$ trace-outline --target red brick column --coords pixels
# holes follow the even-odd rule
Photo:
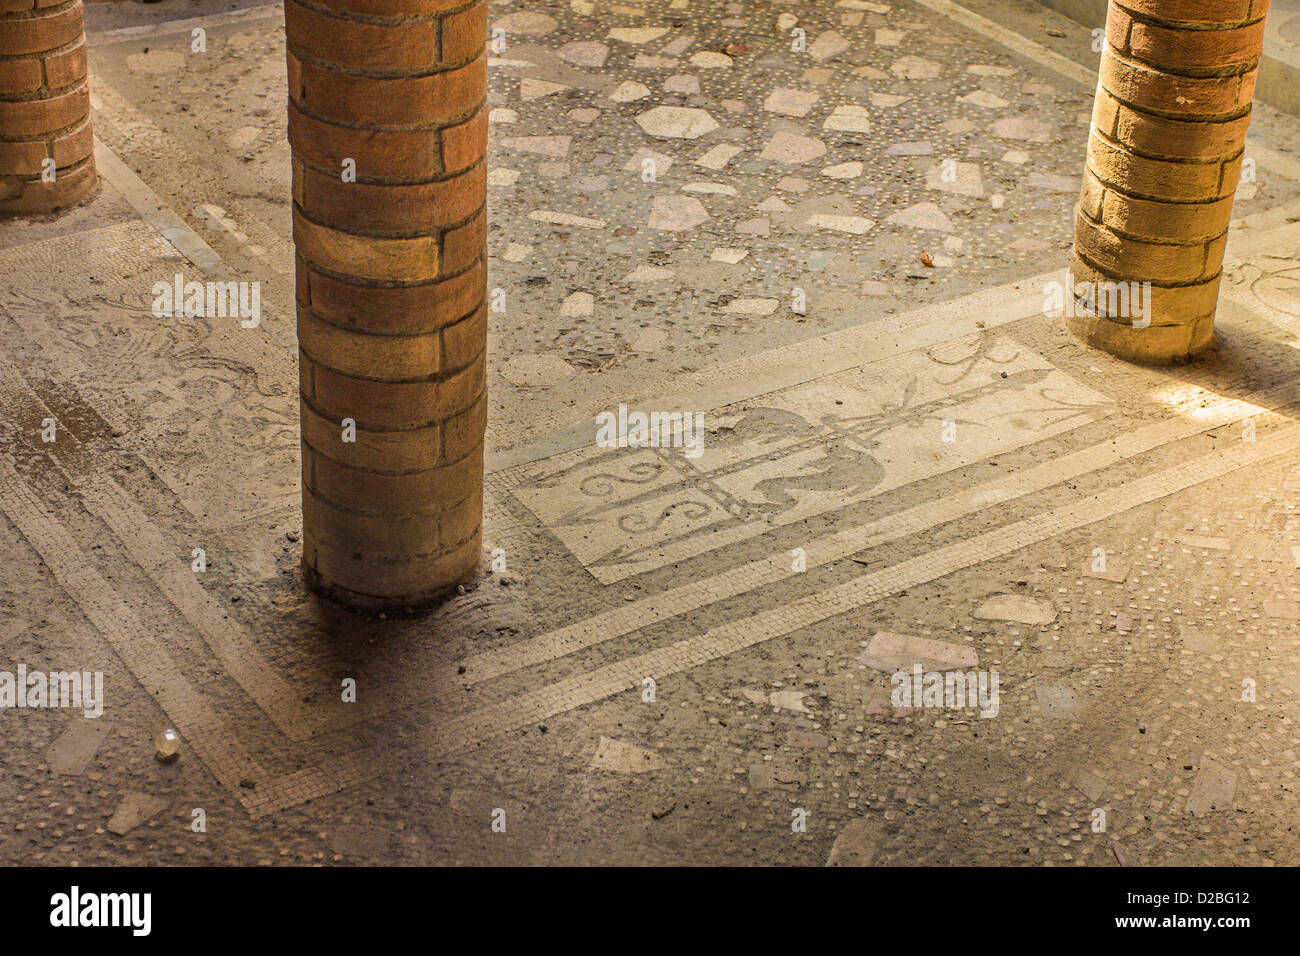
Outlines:
[[[91,129],[86,47],[81,0],[0,0],[0,216],[45,213],[63,209],[88,197],[97,186]]]
[[[285,0],[300,360],[305,572],[310,587],[346,603],[370,607],[414,605],[436,601],[475,572],[480,558],[486,393],[486,0]]]
[[[1151,282],[1147,327],[1134,327],[1134,315],[1106,315],[1103,308],[1074,317],[1070,326],[1090,344],[1126,359],[1162,364],[1187,360],[1211,344],[1221,264],[1250,115],[1268,0],[1111,0],[1082,190],[1078,208],[1071,271],[1075,283]]]

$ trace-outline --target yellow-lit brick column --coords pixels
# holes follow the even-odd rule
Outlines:
[[[310,587],[345,603],[368,607],[416,605],[437,601],[474,573],[480,560],[486,397],[486,0],[285,0],[292,153],[303,469],[304,567]]]
[[[86,44],[81,0],[51,3],[46,0],[0,0],[0,216],[50,213],[78,203],[93,193],[97,184],[91,127]]]
[[[1074,283],[1085,290],[1107,283],[1152,283],[1148,313],[1135,328],[1133,315],[1107,315],[1104,307],[1073,317],[1070,327],[1090,344],[1125,359],[1160,364],[1185,361],[1211,345],[1222,258],[1250,115],[1268,0],[1110,0],[1107,23],[1070,269]]]

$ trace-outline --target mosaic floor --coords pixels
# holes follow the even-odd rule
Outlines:
[[[264,7],[205,17],[209,60],[189,58],[190,24],[92,38],[105,195],[72,218],[0,232],[1,318],[8,350],[0,362],[0,647],[12,659],[105,671],[108,700],[99,722],[47,710],[10,723],[0,796],[0,858],[99,863],[158,855],[181,862],[832,862],[1102,865],[1297,862],[1294,728],[1300,699],[1300,294],[1295,122],[1263,110],[1255,179],[1240,191],[1219,308],[1220,350],[1185,370],[1138,369],[1081,348],[1043,308],[1049,286],[1061,280],[1087,115],[1086,28],[1036,13],[1064,36],[1055,53],[942,2],[794,4],[496,4],[492,157],[493,410],[484,576],[433,616],[364,620],[304,596],[299,573],[296,404],[280,32]],[[256,331],[222,320],[155,320],[147,307],[153,282],[179,272],[263,281],[264,321]],[[998,675],[997,716],[968,707],[898,705],[891,675],[910,664]],[[594,415],[618,408],[702,416],[700,447],[600,447]],[[132,793],[158,808],[124,835],[105,827]],[[175,765],[153,760],[152,736],[170,724],[185,742]],[[48,418],[61,424],[57,443],[39,437]]]

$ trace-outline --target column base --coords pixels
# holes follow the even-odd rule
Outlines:
[[[430,609],[443,603],[457,592],[458,587],[472,580],[479,571],[482,560],[481,536],[476,537],[453,553],[429,561],[414,574],[410,562],[388,568],[371,560],[346,559],[342,568],[320,567],[340,561],[336,554],[317,552],[308,541],[304,546],[302,566],[305,583],[311,591],[335,603],[361,611],[380,612],[416,611]],[[338,571],[352,572],[347,586],[339,582]],[[357,586],[366,587],[366,591],[356,590]]]
[[[38,179],[24,180],[7,179],[0,183],[0,218],[52,216],[61,214],[73,207],[89,201],[98,194],[100,183],[95,165],[92,161],[81,168],[64,174],[52,183]]]
[[[1071,332],[1089,346],[1106,352],[1118,358],[1140,364],[1162,366],[1184,364],[1197,358],[1214,344],[1213,314],[1195,320],[1190,324],[1138,328],[1093,315],[1085,314],[1067,318],[1067,324]]]

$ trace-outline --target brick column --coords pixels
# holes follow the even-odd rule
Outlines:
[[[1075,284],[1151,282],[1146,328],[1134,326],[1134,315],[1105,314],[1114,301],[1097,296],[1098,307],[1070,319],[1071,328],[1090,344],[1125,359],[1160,364],[1185,361],[1210,345],[1225,240],[1242,159],[1269,0],[1110,0],[1101,62],[1070,269]]]
[[[81,0],[51,3],[47,0],[0,0],[0,216],[47,213],[63,209],[88,197],[96,188],[88,83],[87,53]]]
[[[431,604],[474,573],[480,560],[486,390],[486,0],[285,0],[300,368],[305,572],[309,586],[347,604],[375,607]]]

